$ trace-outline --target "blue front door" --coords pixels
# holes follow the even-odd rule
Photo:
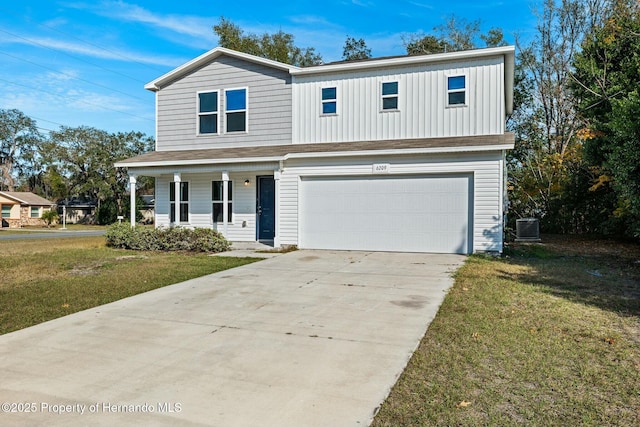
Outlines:
[[[257,179],[257,232],[258,240],[267,239],[273,239],[275,235],[275,182],[273,176],[259,176]]]

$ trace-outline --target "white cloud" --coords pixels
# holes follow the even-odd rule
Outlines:
[[[63,18],[56,18],[46,21],[41,24],[42,25],[46,27],[53,28],[63,27],[69,24],[68,20]]]
[[[357,6],[364,7],[373,7],[376,5],[371,1],[353,0],[351,0],[351,3]]]
[[[39,120],[51,121],[71,126],[86,125],[108,130],[115,126],[121,127],[123,123],[131,123],[148,133],[153,129],[154,117],[154,110],[151,93],[148,103],[141,97],[147,93],[140,88],[139,100],[133,99],[125,94],[111,91],[102,91],[77,80],[81,75],[81,71],[65,68],[59,72],[49,71],[38,73],[18,74],[11,72],[0,74],[0,105],[4,108],[16,108]],[[44,128],[56,125],[43,123]],[[123,91],[128,89],[121,87]]]
[[[59,124],[73,127],[78,126],[89,126],[109,131],[124,131],[134,129],[152,135],[154,131],[154,113],[153,104],[137,103],[125,98],[83,89],[74,89],[72,85],[64,85],[58,84],[45,87],[46,91],[8,85],[0,81],[0,104],[6,108],[16,108],[35,119],[41,128],[57,130]]]
[[[421,2],[415,1],[408,1],[408,2],[410,5],[418,7],[432,10],[436,8],[433,5]]]
[[[325,18],[321,16],[307,15],[297,15],[289,17],[289,20],[295,24],[306,25],[316,25],[333,26],[337,26]]]
[[[114,110],[126,114],[134,111],[132,104],[128,99],[122,99],[117,96],[74,88],[68,88],[61,95],[67,100],[65,103],[68,108],[85,111],[96,112],[113,112]]]
[[[92,4],[80,3],[67,4],[68,7],[90,11],[98,15],[122,21],[145,24],[151,27],[169,31],[173,36],[162,35],[174,42],[193,47],[204,48],[211,48],[210,42],[214,39],[212,24],[216,18],[209,17],[171,14],[163,15],[155,13],[140,6],[120,1],[104,1],[99,3]],[[176,34],[181,35],[179,39],[175,37]],[[188,36],[187,40],[183,36]]]
[[[80,74],[77,70],[69,69],[63,69],[58,72],[51,71],[45,74],[45,80],[52,82],[66,82],[74,80],[80,78]]]
[[[17,44],[28,45],[65,52],[71,54],[77,54],[96,58],[123,61],[131,61],[149,64],[172,67],[178,64],[185,62],[185,58],[180,58],[163,56],[142,54],[115,48],[105,49],[86,44],[65,41],[51,38],[30,36],[26,37],[4,37],[0,40],[0,44]]]
[[[111,17],[133,22],[137,22],[151,25],[157,27],[167,29],[174,32],[195,37],[200,37],[211,34],[211,19],[207,18],[181,15],[159,15],[152,12],[139,6],[119,1],[117,2],[107,2],[103,3],[104,7],[103,13]]]

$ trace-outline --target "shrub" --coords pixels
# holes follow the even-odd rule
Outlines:
[[[129,248],[132,240],[133,239],[134,229],[129,226],[125,224],[116,223],[109,227],[105,233],[106,241],[107,246],[118,248]]]
[[[202,228],[191,229],[178,227],[172,228],[159,228],[153,229],[137,227],[133,228],[127,223],[117,223],[109,227],[105,235],[108,247],[138,250],[165,251],[221,252],[229,250],[231,245],[221,234],[214,230]]]
[[[49,227],[58,220],[59,216],[57,212],[53,210],[46,210],[41,214],[41,219],[45,221],[46,222],[48,227]]]

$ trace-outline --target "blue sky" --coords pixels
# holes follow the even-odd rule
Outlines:
[[[153,1],[131,0],[13,0],[0,3],[0,109],[16,108],[35,119],[43,132],[65,126],[90,126],[112,132],[140,131],[155,137],[154,110],[154,94],[143,89],[144,84],[216,46],[218,41],[212,29],[222,15],[240,26],[246,32],[259,34],[281,30],[293,34],[298,46],[315,48],[327,62],[341,59],[343,45],[347,35],[365,39],[374,56],[403,55],[402,37],[417,32],[429,33],[453,14],[470,20],[481,19],[482,31],[501,26],[509,43],[514,43],[514,34],[530,35],[536,22],[532,11],[537,3],[533,0],[492,1],[462,0],[451,2],[431,0],[338,0],[252,1],[234,2],[213,0]]]

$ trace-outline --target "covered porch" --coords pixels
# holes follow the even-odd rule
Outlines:
[[[131,203],[131,225],[135,226],[136,198],[136,184],[140,176],[151,176],[155,178],[155,227],[170,227],[174,226],[208,228],[216,230],[229,240],[239,242],[264,242],[276,247],[280,247],[278,216],[278,211],[280,192],[280,174],[279,163],[265,163],[162,167],[128,168]]]

